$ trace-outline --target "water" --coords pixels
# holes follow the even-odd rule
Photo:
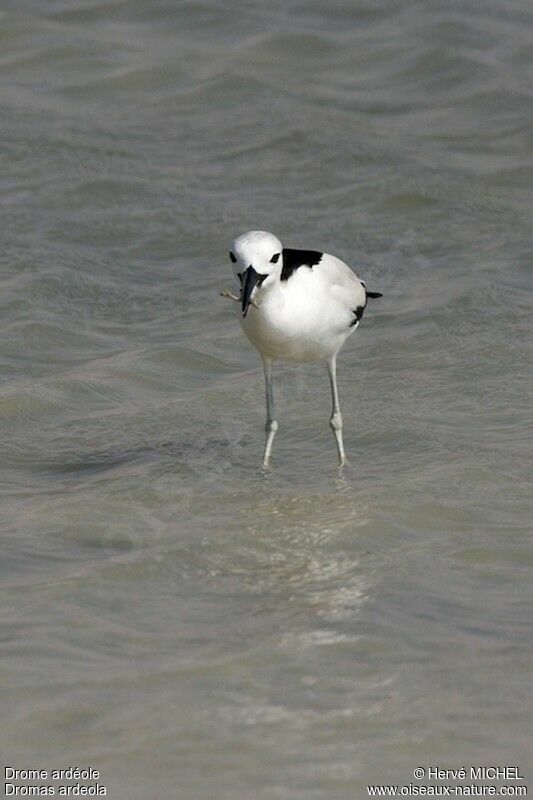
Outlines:
[[[94,767],[114,800],[176,796],[183,800],[345,800],[365,797],[367,781],[409,783],[418,765],[518,764],[526,778],[531,772],[531,564],[527,410],[531,290],[531,7],[526,0],[391,2],[256,2],[101,0],[4,1],[1,22],[1,423],[2,549],[0,584],[3,625],[1,752],[6,763],[18,768]],[[339,475],[330,431],[328,378],[321,366],[281,366],[277,383],[280,426],[272,474],[260,474],[264,394],[259,361],[218,291],[231,285],[227,242],[252,226],[273,230],[288,246],[322,248],[347,260],[384,299],[375,302],[340,358],[339,381],[350,465]]]

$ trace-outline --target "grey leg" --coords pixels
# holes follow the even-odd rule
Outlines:
[[[337,446],[339,458],[339,466],[344,466],[346,459],[343,443],[342,432],[342,417],[340,409],[338,394],[336,372],[336,355],[328,363],[328,367],[332,396],[332,414],[330,420],[330,426],[334,434]]]
[[[266,468],[269,464],[273,441],[279,424],[275,418],[273,391],[272,360],[267,358],[263,358],[263,362],[265,378],[266,400],[266,412],[267,412],[265,429],[266,433],[266,438],[262,466]]]

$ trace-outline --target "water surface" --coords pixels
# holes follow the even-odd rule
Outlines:
[[[4,1],[0,20],[1,174],[1,308],[0,383],[2,559],[0,563],[2,698],[0,749],[7,763],[22,768],[97,767],[112,799],[178,797],[182,800],[346,800],[365,797],[367,781],[409,783],[416,765],[518,764],[531,779],[531,568],[528,416],[531,325],[531,5],[523,0],[395,2],[255,2],[103,0]],[[373,304],[340,358],[339,379],[349,464],[340,476],[330,433],[328,378],[321,366],[286,366],[277,371],[279,422],[273,472],[259,472],[264,415],[261,364],[218,291],[231,285],[228,241],[253,226],[274,231],[287,246],[323,249],[344,258],[383,299]]]

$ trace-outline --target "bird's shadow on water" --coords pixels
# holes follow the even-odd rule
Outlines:
[[[158,463],[179,463],[183,452],[179,444],[170,442],[142,445],[130,448],[122,448],[114,446],[107,448],[98,447],[93,450],[71,450],[41,457],[19,455],[15,465],[18,469],[22,469],[29,478],[37,482],[53,480],[56,489],[69,488],[83,483],[123,474],[134,469],[142,469]]]
[[[260,465],[260,452],[256,438],[246,433],[236,434],[225,432],[220,435],[188,436],[178,439],[121,447],[117,445],[97,446],[93,449],[65,450],[41,456],[19,455],[16,467],[24,472],[27,489],[67,491],[114,480],[130,479],[132,489],[140,482],[161,477],[167,479],[175,475],[176,482],[194,498],[203,491],[221,494],[234,493],[237,486],[244,496],[258,492],[263,495],[275,494],[280,498],[286,496],[307,496],[315,492],[347,496],[354,492],[353,469],[349,463],[343,468],[337,467],[332,459],[307,459],[291,454],[282,454],[267,468]]]
[[[239,481],[251,473],[247,448],[250,443],[248,436],[228,437],[220,436],[186,437],[181,439],[147,443],[129,447],[111,444],[107,447],[100,445],[90,448],[72,448],[59,450],[54,453],[36,454],[31,452],[14,454],[10,462],[15,474],[23,471],[27,488],[38,489],[41,485],[44,490],[52,483],[55,491],[65,490],[92,483],[133,474],[159,475],[175,473],[176,479],[196,482],[197,486],[217,482],[230,471]]]

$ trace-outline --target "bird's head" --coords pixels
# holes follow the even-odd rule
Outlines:
[[[280,274],[283,264],[283,248],[281,242],[273,234],[263,231],[250,231],[238,237],[232,242],[229,255],[231,260],[234,274],[241,282],[242,317],[246,317],[250,303],[258,288],[266,281],[274,279]]]

